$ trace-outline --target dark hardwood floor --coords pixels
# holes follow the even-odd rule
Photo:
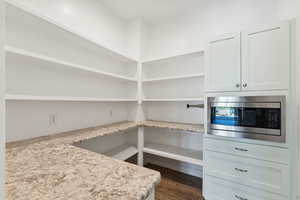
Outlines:
[[[161,183],[157,186],[156,191],[156,200],[202,200],[202,179],[184,174],[170,169],[168,169],[154,165],[148,163],[145,167],[159,171],[161,173],[162,177]]]

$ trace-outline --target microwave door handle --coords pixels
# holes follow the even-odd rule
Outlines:
[[[240,126],[243,126],[244,116],[244,109],[246,108],[242,107],[241,108],[241,113]]]

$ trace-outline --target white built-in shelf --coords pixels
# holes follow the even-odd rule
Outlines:
[[[103,44],[102,44],[88,36],[77,31],[63,24],[58,21],[54,20],[35,10],[27,7],[18,2],[14,0],[5,0],[5,2],[39,19],[43,21],[48,23],[56,28],[59,28],[84,40],[88,43],[92,45],[95,45],[104,52],[114,58],[126,62],[136,62],[139,60],[137,59],[129,57],[131,56],[126,55],[123,53],[114,49],[112,49]]]
[[[137,79],[132,78],[107,72],[95,69],[88,67],[82,66],[77,64],[64,61],[54,58],[46,56],[29,51],[22,49],[9,46],[5,46],[5,50],[6,54],[12,53],[11,54],[19,55],[21,60],[23,55],[23,57],[29,57],[33,59],[37,59],[42,61],[54,64],[57,64],[61,66],[62,67],[66,67],[74,69],[81,70],[89,72],[94,73],[101,75],[106,76],[113,78],[129,81],[132,81],[137,82]]]
[[[173,99],[169,98],[171,99],[143,99],[143,101],[148,102],[183,102],[198,101],[204,101],[204,98],[175,98]]]
[[[137,99],[127,99],[109,98],[99,98],[81,97],[71,97],[53,96],[39,96],[25,95],[7,94],[6,93],[5,99],[8,100],[30,101],[57,101],[76,102],[137,102]]]
[[[104,153],[104,155],[115,158],[115,159],[122,160],[126,160],[135,155],[138,153],[138,149],[134,146],[126,144],[125,144],[123,145],[122,145],[113,149],[108,152]]]
[[[197,165],[202,166],[203,166],[203,155],[202,151],[198,151],[179,147],[161,144],[147,143],[146,142],[143,152],[163,157],[180,161]]]
[[[186,75],[176,76],[164,77],[156,78],[146,79],[142,81],[146,83],[149,82],[165,81],[171,80],[182,79],[184,79],[193,78],[204,77],[204,73],[200,73],[196,74]]]
[[[204,50],[198,50],[196,51],[191,51],[179,54],[176,54],[167,56],[152,58],[148,58],[143,60],[142,63],[145,63],[143,64],[148,63],[157,62],[165,60],[172,59],[178,57],[179,57],[195,54],[199,54],[204,55]]]

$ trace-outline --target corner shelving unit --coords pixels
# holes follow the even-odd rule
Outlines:
[[[149,59],[142,62],[127,55],[123,52],[112,49],[101,43],[62,24],[20,4],[13,0],[6,0],[6,42],[4,51],[6,56],[6,101],[20,101],[81,102],[119,102],[127,108],[127,102],[138,103],[138,111],[142,110],[141,104],[145,101],[146,119],[182,123],[190,122],[196,124],[203,123],[203,110],[193,111],[186,111],[185,104],[190,102],[200,104],[204,103],[204,51],[202,50],[162,58]],[[144,128],[139,127],[137,136],[135,131],[129,135],[111,135],[106,141],[102,138],[86,142],[86,148],[91,148],[95,151],[121,160],[125,160],[135,155],[139,154],[146,153],[201,166],[203,165],[201,148],[193,142],[200,140],[203,134],[177,134],[177,132],[192,132],[181,130],[171,131],[171,129],[163,128],[153,131],[151,127],[146,127],[145,131],[150,132],[144,135]],[[185,137],[184,141],[194,143],[191,147],[187,144],[180,145],[174,141],[167,141],[171,136],[175,140],[179,140]],[[7,113],[11,108],[8,103]],[[156,134],[161,134],[158,138]]]
[[[5,29],[6,35],[4,47],[5,59],[5,68],[6,92],[5,96],[6,104],[8,141],[20,140],[38,136],[42,132],[57,133],[86,127],[97,123],[111,123],[132,120],[130,108],[137,104],[137,91],[138,83],[137,74],[138,60],[129,56],[124,52],[109,47],[96,40],[44,15],[35,10],[28,8],[21,3],[13,0],[5,0]],[[108,138],[108,145],[104,144],[100,152],[124,161],[137,153],[137,146],[134,138],[131,143],[127,143],[126,134],[112,139]],[[36,119],[41,120],[40,126],[34,126],[35,119],[22,120],[30,111]],[[21,125],[25,123],[32,123],[23,130],[17,127],[16,123]],[[60,120],[57,127],[56,118]],[[137,137],[135,133],[131,138]]]
[[[141,80],[142,86],[142,101],[145,105],[144,107],[146,120],[145,124],[145,128],[142,133],[145,132],[144,139],[144,145],[142,148],[142,152],[146,153],[145,162],[157,164],[162,164],[162,162],[154,160],[151,156],[147,158],[147,154],[161,157],[162,159],[169,159],[193,165],[202,168],[203,164],[202,140],[204,131],[203,125],[203,109],[191,109],[187,110],[186,104],[204,104],[204,51],[201,50],[193,52],[189,52],[182,54],[145,60],[142,63],[142,76]],[[178,166],[174,163],[173,169],[180,169],[183,167]],[[167,160],[164,167],[170,167]]]
[[[24,6],[18,2],[13,0],[6,0],[6,42],[4,50],[6,57],[6,76],[7,83],[6,96],[6,100],[12,100],[21,101],[25,100],[36,101],[67,101],[90,102],[137,102],[137,67],[138,61],[117,50],[111,49],[95,40],[64,25],[59,22],[49,18],[38,12]],[[106,89],[109,84],[110,89]]]

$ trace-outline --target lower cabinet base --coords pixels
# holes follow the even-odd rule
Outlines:
[[[146,200],[155,200],[155,189],[152,189],[149,195]]]

